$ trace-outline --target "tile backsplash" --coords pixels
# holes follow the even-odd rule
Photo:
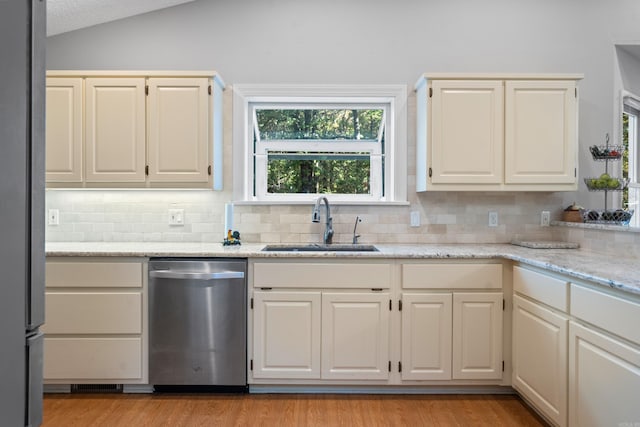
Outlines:
[[[334,243],[351,243],[356,216],[362,219],[357,228],[361,243],[505,243],[515,238],[550,239],[555,227],[540,227],[540,210],[549,210],[553,213],[562,203],[561,196],[555,193],[478,193],[442,192],[411,195],[409,205],[375,206],[331,205],[335,233]],[[46,229],[46,241],[157,241],[212,242],[221,241],[224,236],[224,204],[229,201],[229,194],[221,192],[190,190],[48,190],[46,201],[47,209],[59,209],[60,225],[48,225]],[[320,242],[322,233],[324,216],[319,224],[311,222],[312,203],[303,205],[234,205],[234,228],[240,231],[243,242],[278,243]],[[185,209],[184,226],[169,225],[169,209]],[[488,227],[488,211],[498,212],[498,227]],[[421,226],[410,227],[410,212],[419,212]]]

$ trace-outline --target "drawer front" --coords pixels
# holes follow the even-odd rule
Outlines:
[[[46,287],[132,287],[141,288],[143,281],[143,266],[142,262],[78,262],[50,261],[48,260],[46,264]]]
[[[545,304],[564,312],[568,312],[568,297],[569,283],[565,281],[540,273],[517,266],[513,267],[513,281],[514,291],[521,294],[537,300]]]
[[[142,343],[140,338],[45,338],[44,349],[44,380],[137,380],[142,378]]]
[[[391,271],[391,264],[362,264],[328,263],[324,264],[318,263],[255,263],[254,267],[253,276],[254,287],[285,287],[308,288],[389,288],[392,282]]]
[[[415,289],[419,288],[426,289],[453,289],[457,288],[470,289],[502,289],[502,264],[461,264],[406,264],[402,265],[402,284],[403,288]]]
[[[571,314],[576,317],[635,343],[640,344],[640,327],[638,327],[638,319],[640,319],[640,304],[588,288],[579,285],[571,284]]]
[[[41,329],[47,334],[140,334],[142,330],[142,296],[140,292],[120,293],[70,293],[46,292],[46,324]]]

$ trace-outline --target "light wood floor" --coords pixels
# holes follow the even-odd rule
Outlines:
[[[246,395],[150,395],[128,394],[119,395],[95,394],[46,394],[44,400],[44,427],[100,426],[113,427],[169,426],[173,427],[192,426],[324,426],[489,426],[493,427],[546,426],[517,396],[457,395],[267,395],[260,394]]]

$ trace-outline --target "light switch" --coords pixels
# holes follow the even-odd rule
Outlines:
[[[48,212],[48,225],[59,225],[59,210],[57,209],[49,209]]]
[[[418,211],[412,211],[410,214],[410,226],[413,227],[419,227],[420,225],[420,212]]]
[[[169,209],[169,225],[180,225],[180,226],[184,225],[184,209]]]

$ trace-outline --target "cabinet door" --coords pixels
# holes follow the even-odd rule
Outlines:
[[[83,142],[82,107],[82,78],[47,78],[46,97],[46,178],[47,182],[82,182],[83,178],[82,146]]]
[[[453,379],[502,379],[502,312],[503,300],[502,293],[453,293]]]
[[[525,396],[533,405],[558,426],[565,426],[567,422],[567,354],[568,320],[566,316],[555,313],[537,304],[515,295],[513,305],[512,355],[513,367],[512,386]]]
[[[389,379],[389,293],[323,293],[322,300],[322,379],[383,380]]]
[[[576,182],[577,133],[575,81],[507,81],[505,99],[505,184],[570,184]]]
[[[403,305],[402,312],[402,380],[451,380],[452,310],[452,293],[431,294],[403,293],[402,298]]]
[[[86,78],[85,85],[86,165],[86,182],[145,182],[145,78]]]
[[[432,84],[431,117],[431,182],[445,184],[467,183],[472,184],[503,183],[503,81],[460,81],[434,80]]]
[[[209,179],[208,168],[210,164],[209,135],[209,101],[208,90],[209,80],[205,78],[149,78],[148,112],[149,129],[148,151],[149,181],[154,182],[194,182],[207,183]]]
[[[640,406],[637,401],[640,394],[640,350],[612,338],[571,321],[569,325],[569,425],[573,427],[608,426],[633,426],[640,422]]]
[[[293,379],[320,379],[320,342],[321,296],[320,292],[264,292],[256,291],[254,295],[253,326],[254,341],[253,372],[253,378]]]

